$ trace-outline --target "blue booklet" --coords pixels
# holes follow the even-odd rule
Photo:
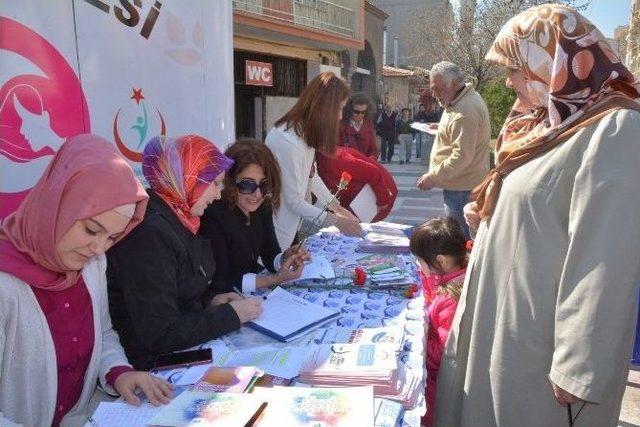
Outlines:
[[[291,341],[310,331],[339,316],[340,312],[334,309],[315,304],[297,296],[277,286],[266,298],[263,302],[263,313],[256,320],[246,323],[249,327],[283,342]]]

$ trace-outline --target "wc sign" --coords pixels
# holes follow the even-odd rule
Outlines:
[[[273,86],[272,64],[270,63],[260,62],[247,60],[245,63],[245,81],[246,85],[265,86]]]

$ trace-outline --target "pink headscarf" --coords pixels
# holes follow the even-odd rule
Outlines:
[[[53,291],[64,290],[74,285],[78,280],[80,272],[67,270],[58,256],[57,243],[76,221],[93,217],[123,205],[135,203],[135,210],[131,220],[118,240],[122,238],[143,220],[148,197],[130,166],[117,152],[114,146],[99,136],[86,134],[69,138],[55,155],[44,173],[17,210],[5,219],[0,230],[0,239],[8,240],[19,253],[7,249],[7,242],[0,241],[0,270],[14,275],[19,265],[31,261],[54,274],[40,274],[30,277],[39,277],[38,283],[27,281],[32,286]]]

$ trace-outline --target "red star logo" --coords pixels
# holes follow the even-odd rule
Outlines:
[[[133,93],[130,99],[134,99],[138,106],[142,99],[145,99],[142,93],[142,88],[138,89],[132,88]]]

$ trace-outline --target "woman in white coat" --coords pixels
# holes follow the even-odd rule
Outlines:
[[[140,222],[145,211],[147,196],[127,162],[116,153],[114,145],[94,135],[81,135],[69,139],[55,155],[43,175],[17,210],[4,220],[0,234],[0,425],[19,424],[29,426],[84,425],[88,403],[95,390],[98,378],[106,392],[122,395],[130,404],[141,404],[134,392],[140,388],[154,404],[167,403],[172,391],[168,383],[145,372],[134,372],[125,356],[117,335],[112,328],[108,310],[104,252]]]
[[[476,203],[467,208],[467,217],[472,229],[480,224],[465,283],[442,360],[439,375],[435,418],[437,426],[600,426],[616,426],[627,376],[634,330],[640,269],[637,246],[640,239],[640,139],[640,84],[624,66],[598,30],[575,10],[559,5],[534,6],[510,20],[501,31],[486,58],[508,68],[507,86],[514,88],[518,99],[499,136],[496,167],[474,192]]]
[[[265,141],[278,161],[282,175],[282,202],[278,210],[274,212],[274,225],[278,242],[281,248],[289,248],[293,242],[303,219],[312,221],[319,216],[318,221],[322,226],[336,225],[346,235],[358,235],[362,232],[358,219],[336,201],[329,207],[330,211],[322,214],[322,208],[332,197],[332,193],[324,184],[315,171],[315,150],[330,155],[334,153],[339,140],[339,125],[342,115],[342,110],[349,96],[349,89],[344,81],[331,72],[324,72],[313,79],[306,87],[294,107],[275,123],[275,127],[270,130]],[[308,199],[308,189],[318,200],[314,206]]]

